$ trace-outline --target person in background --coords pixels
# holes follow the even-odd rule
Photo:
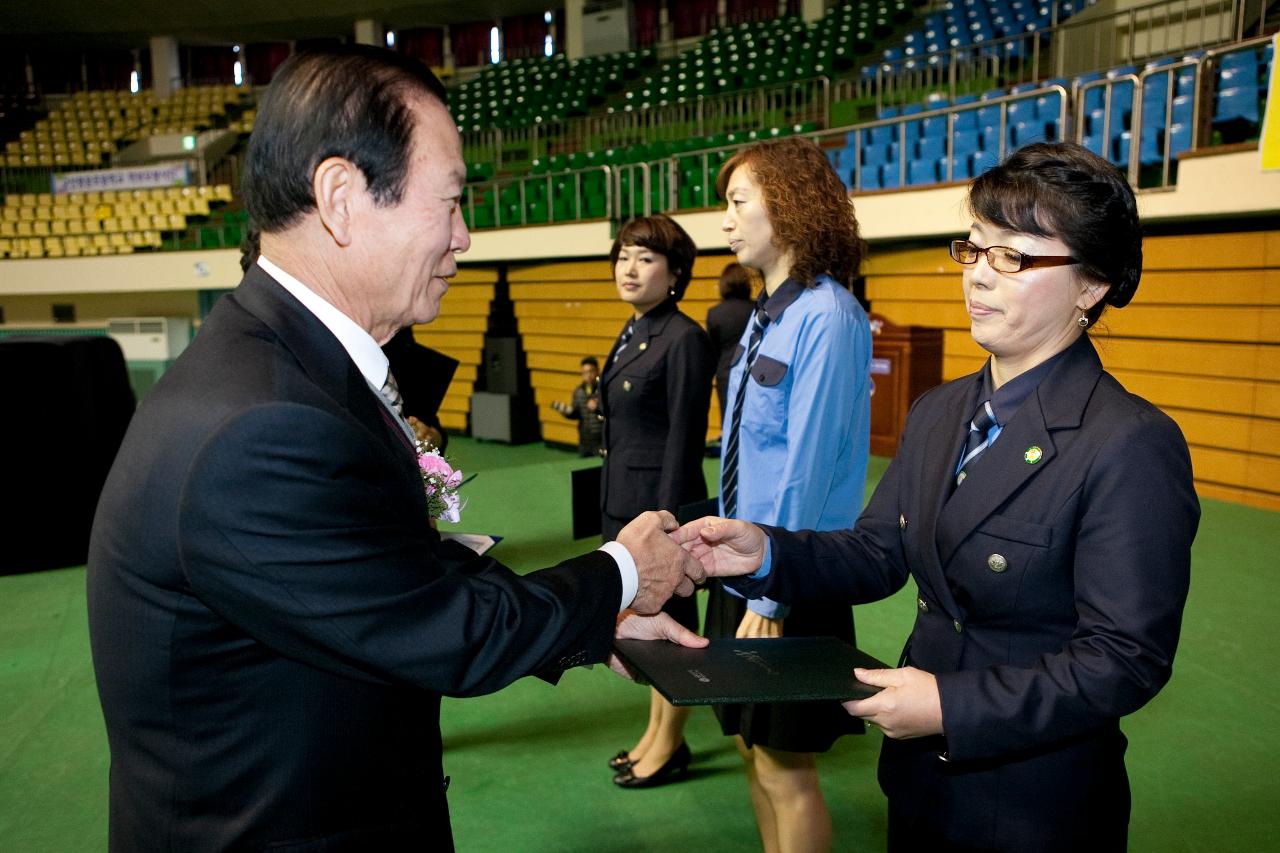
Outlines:
[[[799,532],[711,518],[689,523],[677,535],[713,575],[755,575],[733,581],[745,594],[793,602],[832,600],[857,603],[885,598],[913,578],[918,588],[916,620],[896,669],[855,671],[858,678],[884,689],[872,698],[845,703],[848,711],[885,731],[878,776],[887,798],[890,851],[1117,851],[1126,849],[1131,798],[1120,719],[1148,703],[1170,678],[1190,578],[1191,548],[1200,517],[1188,448],[1176,423],[1104,371],[1089,333],[1108,306],[1124,308],[1137,290],[1142,268],[1142,233],[1133,191],[1119,169],[1074,143],[1028,145],[972,182],[968,202],[972,223],[966,237],[951,242],[950,256],[962,266],[962,290],[973,339],[990,354],[982,370],[927,391],[912,407],[898,451],[854,528],[831,532]]]
[[[707,316],[707,332],[717,359],[715,378],[715,387],[722,419],[728,407],[726,401],[730,367],[737,346],[750,320],[755,307],[751,295],[751,280],[749,271],[738,262],[731,262],[724,267],[719,280],[718,289],[721,301],[709,309]]]
[[[579,442],[578,453],[580,457],[599,457],[603,430],[603,419],[600,412],[599,397],[599,362],[594,356],[584,356],[580,363],[580,368],[582,381],[574,390],[569,405],[559,400],[552,403],[553,408],[565,417],[578,421]]]
[[[690,281],[697,248],[684,230],[668,216],[654,215],[631,220],[622,226],[609,254],[618,294],[632,311],[607,358],[601,384],[601,403],[604,416],[604,461],[601,473],[602,536],[607,543],[636,515],[649,509],[664,509],[674,514],[684,505],[707,498],[702,467],[714,356],[705,332],[677,307]],[[691,754],[682,734],[690,709],[674,707],[652,689],[648,726],[637,744],[610,759],[616,785],[631,788],[656,786],[681,777],[688,769]],[[670,603],[665,611],[690,630],[697,630],[697,602],[691,598]]]
[[[760,274],[764,283],[751,321],[734,349],[721,444],[721,510],[724,516],[801,529],[834,530],[851,526],[862,506],[869,446],[871,333],[867,315],[849,289],[859,271],[864,246],[846,189],[815,144],[795,138],[760,143],[736,154],[721,167],[716,187],[727,206],[722,228],[740,264]],[[827,850],[831,841],[831,819],[819,785],[814,753],[826,751],[839,736],[863,730],[835,701],[718,706],[716,710],[724,734],[733,735],[746,766],[751,798],[766,853]],[[836,636],[852,644],[855,638],[851,607],[840,601],[807,603],[792,607],[764,597],[748,601],[713,583],[707,613],[707,637]]]

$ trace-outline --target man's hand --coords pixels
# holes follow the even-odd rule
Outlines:
[[[701,648],[706,646],[709,640],[694,633],[678,623],[667,614],[659,613],[654,616],[641,616],[628,608],[618,615],[615,635],[615,639],[641,639],[648,640],[665,639],[689,648]],[[611,669],[623,677],[634,680],[632,674],[628,672],[616,655],[611,655],[608,662]]]
[[[660,510],[647,512],[638,516],[618,534],[617,541],[625,547],[635,560],[638,577],[638,590],[631,607],[640,614],[655,614],[673,593],[685,596],[692,594],[696,585],[706,580],[702,565],[672,540],[668,534],[677,529],[678,525],[672,513]]]
[[[898,739],[907,739],[944,733],[940,696],[935,675],[912,667],[868,670],[855,667],[854,674],[860,681],[885,688],[872,697],[842,703],[848,712],[880,727],[886,736]]]
[[[743,618],[736,632],[736,638],[777,638],[783,636],[783,620],[764,616],[748,609]]]
[[[671,537],[700,562],[707,576],[720,577],[748,575],[759,569],[763,561],[767,539],[760,528],[748,522],[708,516],[683,525]]]

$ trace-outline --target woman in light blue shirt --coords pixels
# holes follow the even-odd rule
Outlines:
[[[738,153],[721,168],[716,187],[728,205],[722,227],[739,262],[763,278],[764,286],[752,321],[743,335],[730,374],[721,455],[721,509],[723,515],[794,529],[834,530],[851,526],[862,508],[869,440],[871,332],[865,311],[848,289],[858,273],[864,245],[844,186],[815,144],[795,138],[764,142]],[[814,753],[828,750],[838,736],[863,730],[836,702],[716,707],[723,731],[734,736],[746,764],[752,799],[765,851],[825,851],[831,846],[831,821],[818,784]],[[841,604],[787,608],[767,599],[742,601],[715,583],[706,616],[708,637],[836,636],[854,642],[851,608]]]

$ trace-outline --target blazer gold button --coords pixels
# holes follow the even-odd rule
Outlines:
[[[987,562],[988,568],[992,571],[998,573],[1002,573],[1008,568],[1008,564],[1006,558],[1000,554],[994,553],[988,557]]]
[[[953,625],[955,630],[958,634],[962,633],[963,629],[961,622],[958,620],[954,620]]]
[[[646,350],[648,345],[647,342],[641,342],[638,346],[638,350],[642,352]]]
[[[922,598],[918,598],[917,603],[918,609],[923,613],[929,612],[929,607],[926,601]]]
[[[623,391],[629,392],[632,388],[632,383],[628,380],[624,380],[623,387]]]
[[[904,515],[900,514],[899,521],[899,525],[901,530],[905,530],[907,525],[907,521]]]

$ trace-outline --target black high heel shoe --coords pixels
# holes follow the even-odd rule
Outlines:
[[[624,771],[630,768],[633,763],[627,750],[622,750],[608,760],[608,766],[615,771]]]
[[[651,775],[641,777],[634,775],[634,767],[629,767],[616,775],[613,780],[614,784],[626,788],[641,788],[654,787],[677,781],[688,774],[689,765],[691,761],[691,752],[686,742],[682,742],[678,748],[662,766]]]

